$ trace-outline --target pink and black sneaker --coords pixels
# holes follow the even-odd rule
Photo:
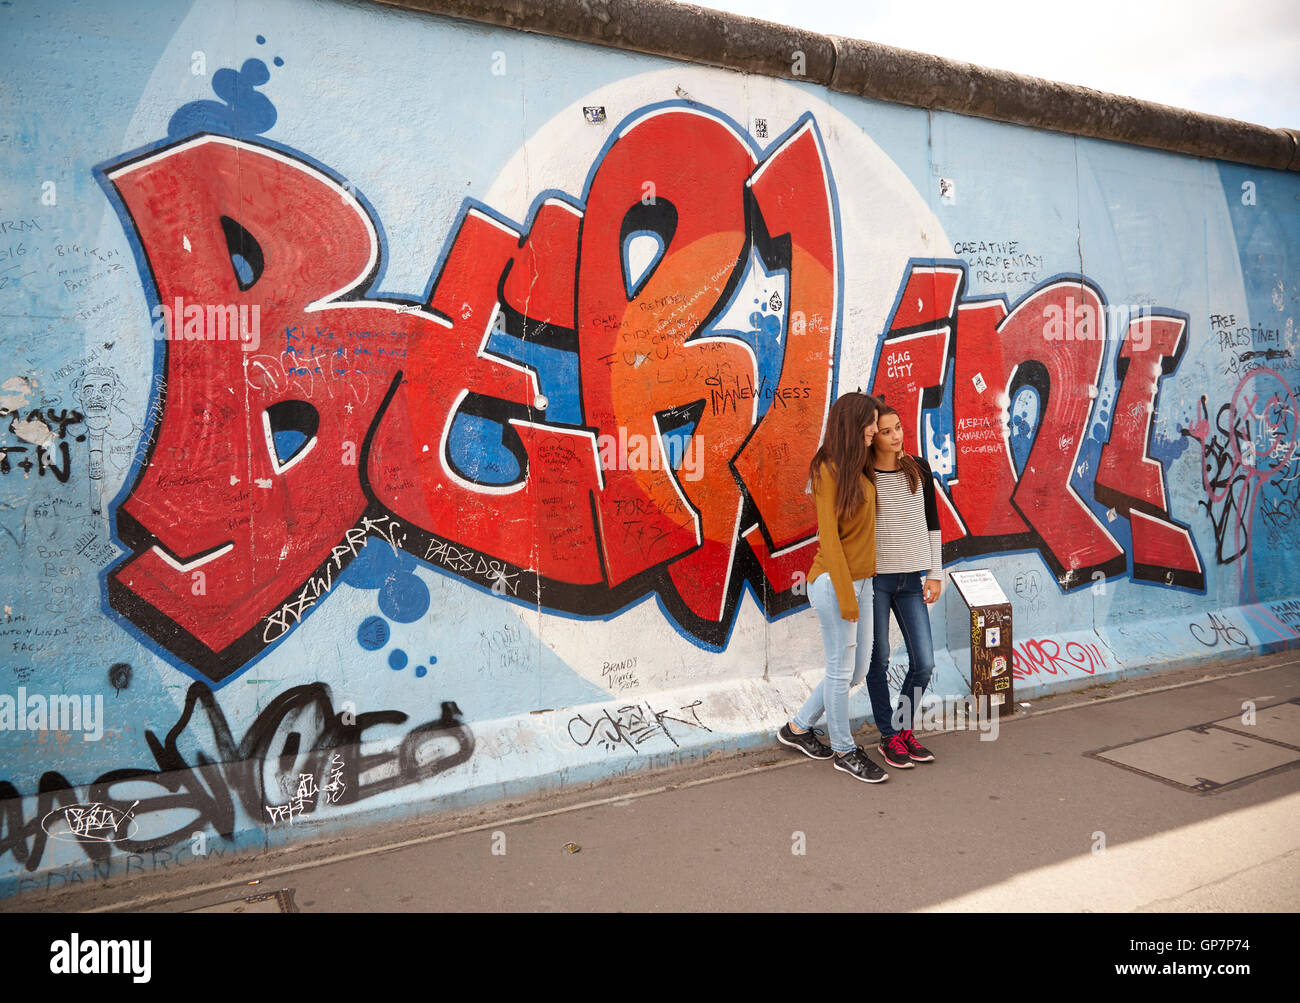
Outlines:
[[[912,768],[914,764],[910,760],[907,747],[902,740],[901,733],[886,737],[883,737],[877,749],[888,766],[898,769],[905,769]]]
[[[935,758],[933,754],[916,739],[913,731],[909,729],[901,732],[899,736],[910,760],[914,762],[932,762]]]

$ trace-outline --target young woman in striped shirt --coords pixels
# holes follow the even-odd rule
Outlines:
[[[827,665],[826,674],[796,715],[778,731],[778,741],[816,759],[833,759],[834,767],[864,782],[879,783],[889,776],[858,747],[849,726],[848,697],[850,687],[863,679],[872,646],[873,576],[876,572],[876,503],[871,446],[876,429],[878,400],[864,393],[849,393],[837,399],[831,407],[824,441],[812,459],[809,472],[817,513],[819,547],[808,575],[808,597],[820,623]],[[825,712],[831,745],[828,749],[811,730]]]
[[[887,765],[905,770],[917,762],[933,762],[934,756],[913,736],[912,720],[934,668],[933,642],[927,606],[938,599],[943,587],[941,536],[932,472],[924,460],[906,454],[900,417],[892,408],[882,404],[872,450],[877,493],[876,574],[874,585],[874,642],[867,682],[875,723],[882,737],[878,748]],[[901,688],[897,711],[890,704],[887,674],[889,659],[889,619],[891,611],[900,625],[910,664]]]

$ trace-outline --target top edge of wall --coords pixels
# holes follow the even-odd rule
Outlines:
[[[662,0],[370,0],[375,3],[784,79],[814,83],[847,94],[1184,154],[1289,171],[1300,171],[1300,131],[1267,127],[845,37],[827,35],[741,16]],[[795,75],[796,53],[803,53],[803,73]]]

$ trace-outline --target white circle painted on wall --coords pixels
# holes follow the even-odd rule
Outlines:
[[[606,146],[628,120],[662,104],[721,115],[738,132],[746,132],[754,158],[761,165],[807,114],[816,122],[830,170],[838,225],[838,251],[842,264],[838,392],[868,385],[876,348],[911,258],[952,257],[952,246],[923,196],[861,126],[809,89],[777,80],[700,67],[676,67],[627,77],[583,95],[539,127],[504,166],[483,199],[494,210],[523,225],[540,196],[560,192],[577,203]],[[654,644],[637,644],[637,690],[652,692],[664,688],[762,676],[765,671],[788,671],[789,666],[814,664],[821,658],[820,639],[798,619],[768,623],[752,599],[742,595],[725,651],[706,655],[697,644],[670,626],[651,594],[612,620],[583,620],[579,629],[564,625],[561,617],[540,613],[535,629],[546,644],[579,674],[600,687],[611,685],[601,666],[628,647],[629,637],[654,638]],[[604,107],[606,116],[594,122],[584,109]],[[769,664],[773,645],[781,645],[780,666]]]

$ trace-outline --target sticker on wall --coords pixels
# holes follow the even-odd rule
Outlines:
[[[948,178],[940,178],[940,196],[942,203],[951,205],[955,203],[955,185],[953,180]]]
[[[606,121],[606,112],[604,106],[584,106],[583,110],[584,116],[588,122],[595,124]]]
[[[754,134],[756,138],[765,139],[768,137],[768,131],[767,120],[763,118],[754,118]]]

